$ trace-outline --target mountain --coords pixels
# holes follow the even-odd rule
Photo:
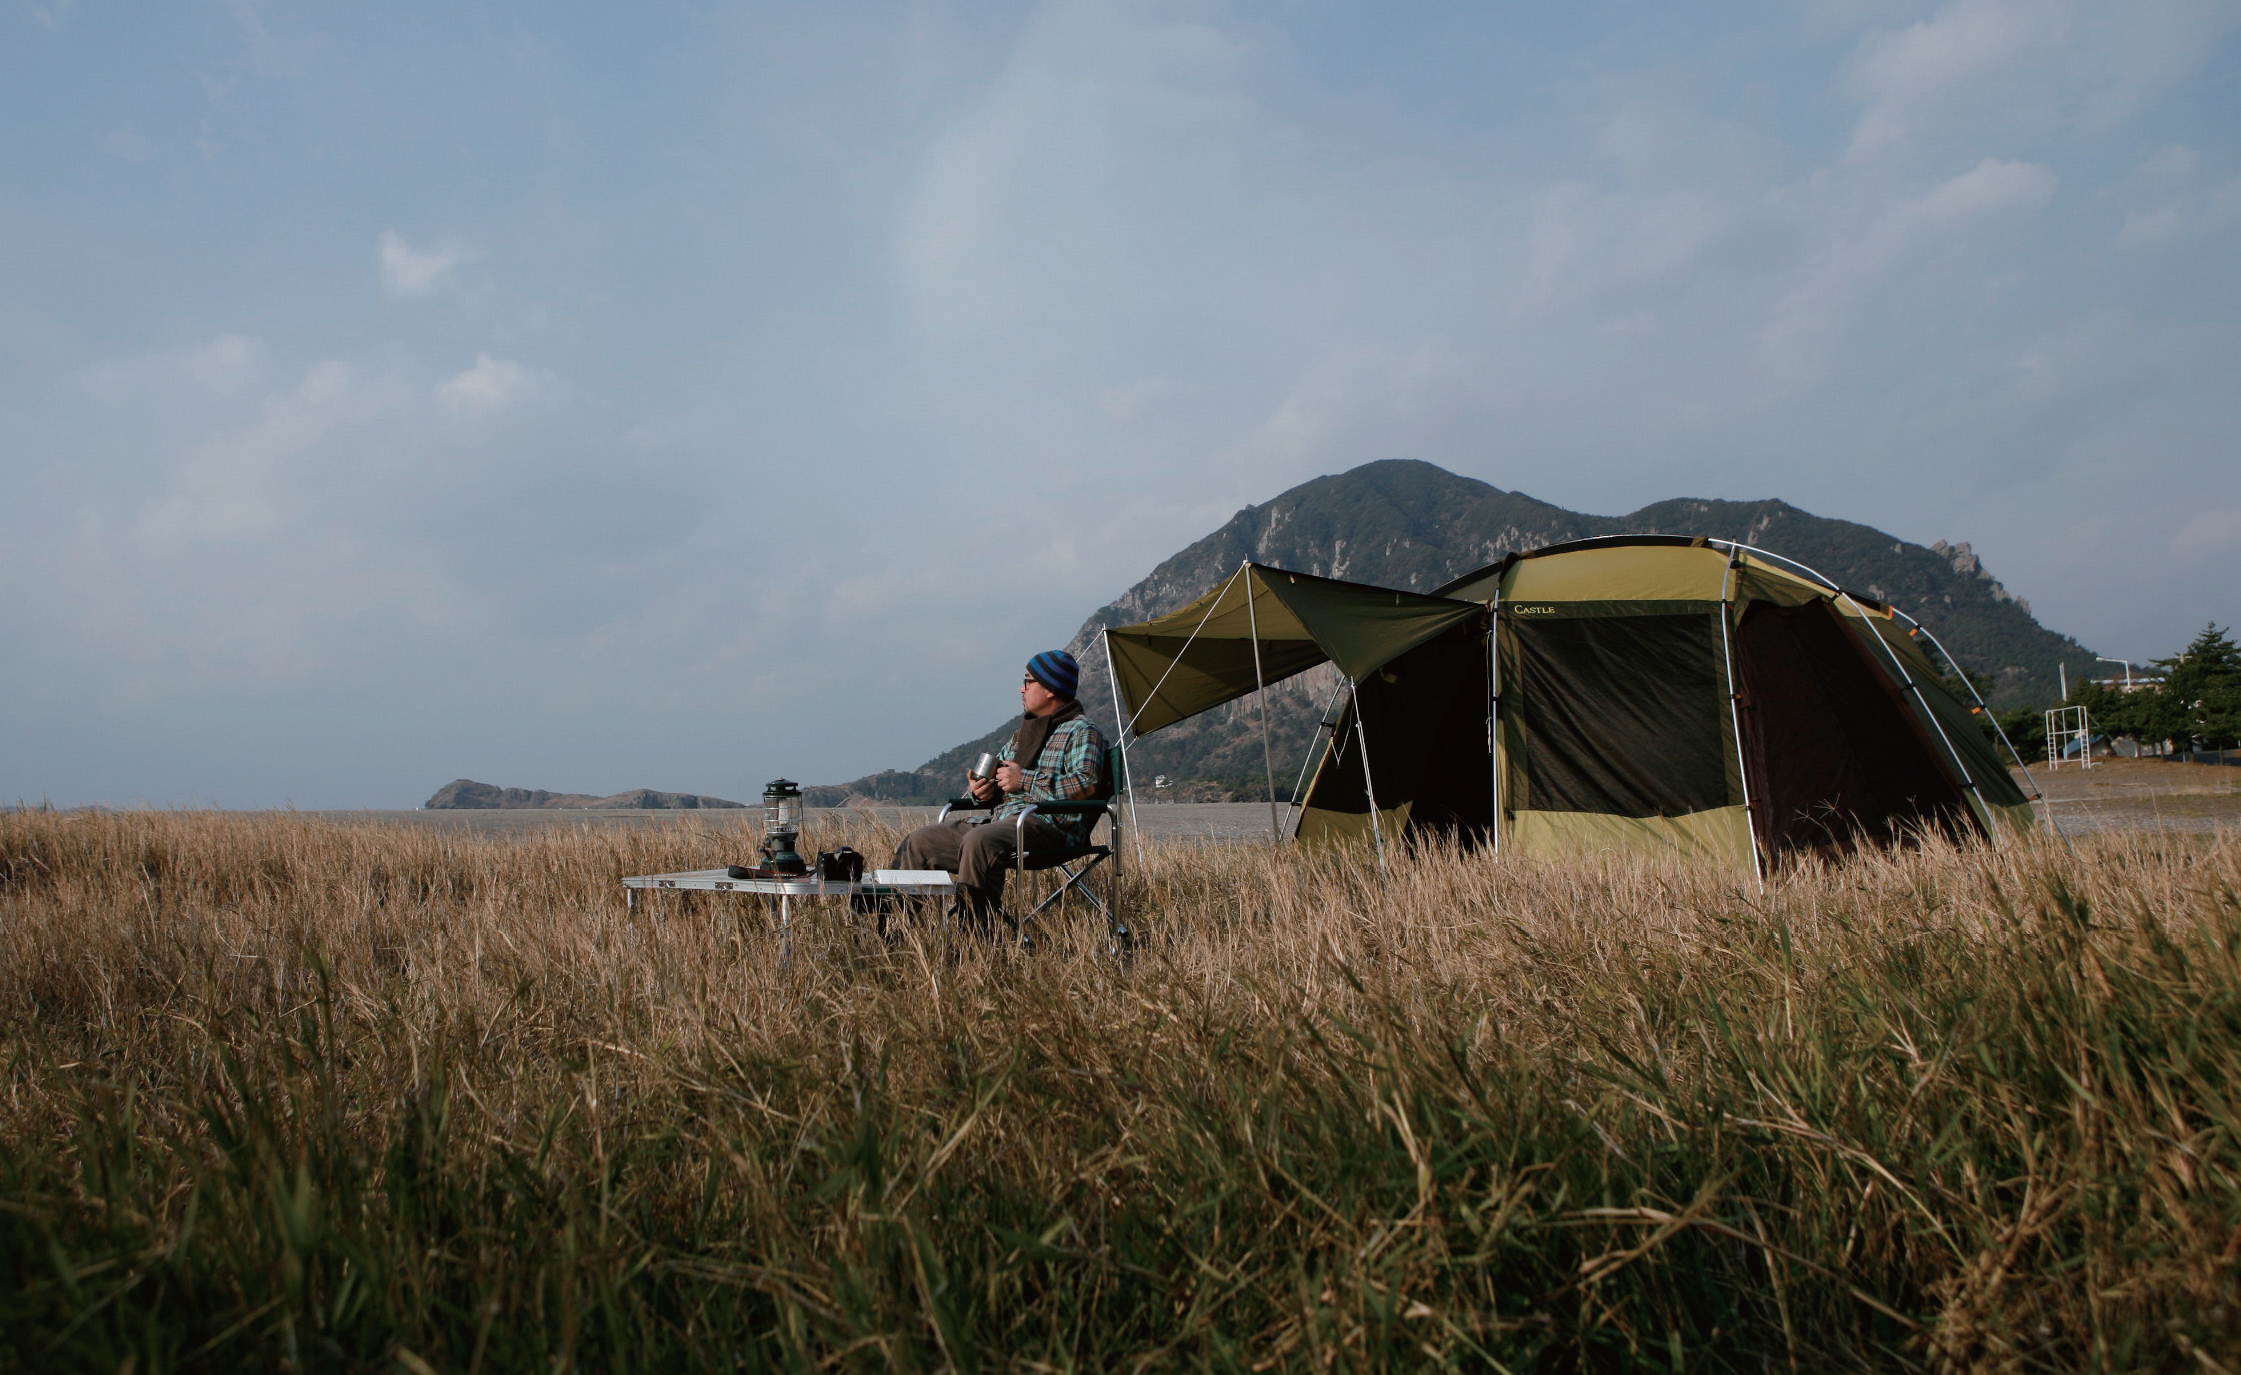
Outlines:
[[[1068,647],[1084,663],[1084,705],[1100,723],[1115,719],[1097,638],[1105,627],[1149,619],[1189,603],[1247,560],[1356,582],[1426,591],[1514,552],[1592,536],[1649,532],[1732,539],[1795,559],[1848,588],[1896,605],[1926,624],[1971,673],[1985,676],[1987,700],[2000,707],[2053,701],[2061,664],[2077,677],[2094,668],[2093,652],[2037,624],[2027,604],[1992,577],[1966,543],[1914,545],[1862,524],[1817,516],[1782,501],[1667,500],[1616,518],[1575,512],[1417,461],[1391,459],[1308,481],[1263,504],[1245,507],[1217,530],[1167,559],[1119,598],[1089,616]],[[1140,790],[1162,773],[1178,781],[1166,797],[1266,797],[1258,706],[1248,699],[1175,725],[1130,748],[1130,767]],[[1001,744],[1017,723],[1010,723],[907,771],[888,771],[807,792],[812,806],[855,801],[905,802],[950,796],[973,755]],[[1269,730],[1278,770],[1298,768],[1337,675],[1326,666],[1269,689]],[[1277,777],[1277,796],[1289,796],[1294,777]]]
[[[460,778],[442,788],[423,805],[426,810],[469,809],[473,810],[564,809],[644,810],[661,809],[715,809],[744,807],[741,803],[699,795],[635,789],[605,797],[496,786]]]

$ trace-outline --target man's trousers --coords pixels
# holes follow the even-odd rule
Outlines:
[[[977,905],[999,906],[1006,877],[1015,859],[1015,816],[993,820],[955,819],[923,827],[909,833],[898,846],[893,863],[896,868],[953,872]],[[1071,843],[1063,832],[1038,816],[1027,817],[1024,834],[1030,854],[1070,848]]]

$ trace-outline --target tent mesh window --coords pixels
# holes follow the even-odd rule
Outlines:
[[[1517,810],[1584,812],[1631,817],[1677,816],[1730,805],[1724,671],[1717,613],[1583,616],[1509,621],[1514,668],[1505,663],[1501,713],[1523,745],[1524,796],[1506,803]]]

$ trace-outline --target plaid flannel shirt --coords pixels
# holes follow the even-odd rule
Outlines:
[[[1107,746],[1100,731],[1084,717],[1076,717],[1053,728],[1032,771],[1027,774],[1025,791],[1008,795],[992,814],[999,820],[1015,816],[1033,802],[1092,799],[1101,784]],[[1044,820],[1061,829],[1076,846],[1085,842],[1095,818],[1083,816],[1043,816]],[[1007,739],[996,757],[1001,762],[1014,760],[1014,744]]]

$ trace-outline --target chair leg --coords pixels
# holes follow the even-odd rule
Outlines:
[[[1103,893],[1090,879],[1099,864],[1108,861],[1103,857],[1094,857],[1078,869],[1073,862],[1056,866],[1065,876],[1059,886],[1028,913],[1032,919],[1071,893],[1077,893],[1103,916],[1107,922],[1110,953],[1119,954],[1127,952],[1133,945],[1133,934],[1120,916],[1119,871],[1116,865],[1112,870]]]
[[[1036,916],[1063,898],[1080,879],[1070,864],[1062,864],[1056,867],[1066,876],[1059,886],[1041,900],[1029,913],[1030,918]]]

